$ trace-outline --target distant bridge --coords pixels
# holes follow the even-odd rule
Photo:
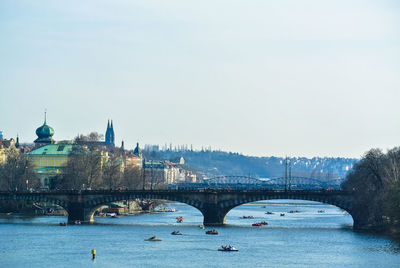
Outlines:
[[[344,179],[338,178],[327,180],[316,178],[303,177],[297,176],[291,177],[257,178],[246,176],[219,176],[204,180],[200,183],[187,183],[173,184],[168,187],[171,189],[200,189],[209,188],[214,189],[227,188],[241,190],[249,189],[280,190],[322,190],[333,189],[338,190],[340,189],[340,185],[343,180]]]
[[[355,229],[364,225],[360,220],[363,211],[354,211],[351,205],[353,197],[351,192],[347,192],[339,190],[293,190],[289,191],[279,190],[251,190],[201,189],[199,190],[132,190],[110,191],[97,191],[93,190],[81,191],[60,191],[38,192],[0,192],[0,200],[29,200],[41,202],[51,202],[64,208],[68,213],[68,221],[73,223],[76,219],[82,222],[92,222],[94,213],[100,206],[113,202],[125,200],[144,199],[160,199],[181,202],[194,207],[200,211],[204,216],[203,225],[221,225],[225,224],[225,216],[232,208],[247,203],[264,200],[279,199],[294,199],[315,201],[336,206],[348,212],[353,217]]]

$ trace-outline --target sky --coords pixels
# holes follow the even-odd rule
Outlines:
[[[42,125],[45,110],[47,110],[47,122],[55,131],[54,140],[72,139],[78,134],[86,134],[93,131],[105,133],[108,118],[113,120],[117,145],[124,139],[126,148],[133,148],[137,144],[193,144],[194,148],[207,147],[257,156],[307,156],[359,157],[372,148],[390,149],[400,144],[400,2],[395,0],[248,0],[244,1],[226,0],[201,1],[167,0],[138,0],[38,1],[2,0],[0,6],[0,128],[7,139],[18,134],[21,142],[34,142],[36,128]]]

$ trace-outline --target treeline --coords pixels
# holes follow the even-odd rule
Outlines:
[[[224,175],[236,175],[256,177],[283,177],[285,168],[285,158],[279,157],[262,157],[248,156],[237,153],[217,151],[194,151],[186,150],[178,151],[167,150],[158,152],[150,151],[144,151],[146,158],[153,159],[168,159],[175,161],[181,157],[185,158],[185,163],[189,164],[195,170],[202,173],[208,177]],[[323,179],[329,180],[335,178],[344,178],[346,174],[358,159],[344,158],[322,157],[307,158],[303,157],[290,157],[292,164],[292,170],[293,176],[305,177]]]
[[[400,231],[400,146],[383,153],[381,149],[373,149],[367,152],[360,161],[355,164],[353,169],[349,173],[341,187],[345,190],[354,191],[353,210],[358,212],[363,225],[367,227],[387,229],[393,227]]]
[[[47,186],[51,190],[72,190],[95,189],[109,190],[124,189],[155,189],[163,187],[163,181],[162,174],[158,173],[154,173],[146,176],[141,168],[135,164],[129,163],[125,151],[121,149],[112,147],[104,147],[100,141],[101,135],[91,132],[88,136],[80,135],[75,138],[72,144],[72,149],[69,154],[67,163],[60,174],[50,176],[50,174],[40,175],[34,171],[33,165],[27,156],[14,147],[8,148],[5,152],[5,161],[0,163],[0,191],[21,191],[36,190]],[[43,181],[47,181],[47,185],[43,185]]]
[[[66,189],[70,190],[89,189],[115,190],[118,189],[134,189],[151,188],[153,189],[161,187],[162,182],[162,178],[156,174],[151,177],[146,178],[146,175],[140,167],[134,164],[130,164],[127,158],[125,150],[114,147],[109,147],[103,146],[99,141],[103,138],[100,134],[93,132],[86,136],[82,135],[76,137],[74,141],[72,149],[69,155],[67,164],[62,173],[51,180],[50,189]]]
[[[122,151],[116,150],[103,151],[96,146],[74,146],[71,152],[70,152],[67,164],[62,173],[51,180],[50,189],[66,189],[70,190],[91,189],[104,189],[113,190],[121,188],[137,189],[143,187],[142,172],[137,166],[126,165]]]

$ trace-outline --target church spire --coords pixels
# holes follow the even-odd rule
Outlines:
[[[20,144],[19,143],[19,135],[17,134],[15,146],[17,148],[19,148]]]
[[[107,127],[105,135],[105,140],[104,144],[107,146],[115,146],[115,140],[113,126],[113,121],[111,120],[109,118],[107,125]],[[111,123],[109,122],[111,121]]]

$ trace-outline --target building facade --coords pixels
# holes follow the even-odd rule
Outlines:
[[[42,187],[47,187],[51,184],[51,180],[58,175],[62,174],[63,170],[68,162],[68,158],[69,154],[72,150],[74,145],[70,144],[50,144],[38,148],[30,152],[26,153],[26,155],[31,162],[32,163],[34,172],[39,176],[41,183]]]
[[[0,164],[4,163],[6,160],[7,150],[11,149],[12,148],[16,148],[14,139],[12,138],[8,140],[6,139],[0,139]]]

